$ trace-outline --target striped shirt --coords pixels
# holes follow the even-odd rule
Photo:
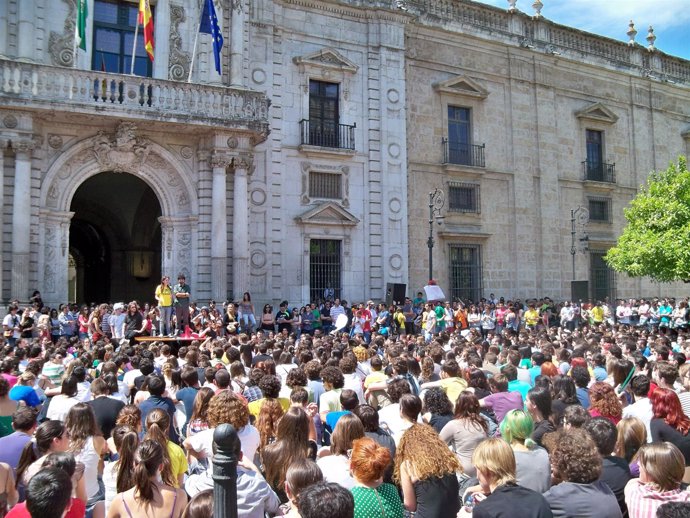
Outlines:
[[[644,483],[637,479],[632,479],[627,484],[624,491],[627,506],[630,518],[655,518],[657,515],[657,509],[666,502],[690,502],[690,492],[678,489],[662,492],[657,491],[650,485]]]

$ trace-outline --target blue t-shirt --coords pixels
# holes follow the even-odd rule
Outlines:
[[[26,405],[31,407],[35,407],[41,404],[41,400],[33,388],[28,386],[20,385],[16,385],[10,390],[9,395],[10,399],[14,401],[24,401]]]
[[[188,424],[193,412],[194,401],[197,394],[199,390],[199,387],[186,387],[176,392],[176,398],[178,401],[182,401],[185,409],[186,421],[182,429],[182,432],[185,433],[186,429],[186,425]]]
[[[140,404],[140,409],[142,417],[142,426],[145,432],[146,420],[149,413],[155,409],[159,408],[165,411],[169,414],[170,418],[169,438],[174,444],[179,444],[179,437],[175,428],[173,425],[176,408],[173,402],[170,398],[164,397],[151,396]]]

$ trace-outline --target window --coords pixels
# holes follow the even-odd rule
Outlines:
[[[471,213],[480,213],[480,189],[478,184],[458,182],[449,183],[449,211]]]
[[[338,200],[342,199],[342,174],[311,171],[309,174],[309,197],[313,198],[334,199]]]
[[[327,292],[329,297],[339,298],[341,295],[341,272],[342,268],[341,259],[341,241],[335,240],[312,239],[310,242],[310,270],[309,275],[310,285],[310,301],[318,301],[325,298],[324,294]]]
[[[613,269],[608,266],[604,259],[607,251],[598,251],[592,250],[590,253],[590,272],[591,294],[593,299],[602,300],[607,297],[611,300],[615,299],[615,273]]]
[[[478,301],[481,293],[481,254],[480,245],[450,245],[450,273],[451,295],[452,299],[456,300],[460,299]]]
[[[470,156],[471,133],[470,120],[470,109],[453,106],[448,106],[448,147],[449,161],[454,164],[471,165]]]
[[[588,200],[590,221],[607,223],[611,222],[611,205],[612,201],[611,198],[603,197],[590,197]]]
[[[615,182],[615,164],[611,164],[604,162],[604,136],[603,131],[586,129],[586,160],[583,164],[584,170],[584,178],[587,180],[602,182]]]
[[[309,85],[309,106],[308,143],[310,145],[325,147],[340,147],[338,137],[339,115],[339,85],[335,83],[331,83],[320,81],[310,80]]]
[[[138,4],[129,2],[110,0],[94,0],[94,29],[92,69],[108,72],[129,74],[131,67],[131,57],[134,40],[134,34],[138,16]],[[139,27],[137,38],[136,53],[134,68],[135,75],[151,77],[152,73],[152,65],[145,50],[144,43],[143,28]],[[155,21],[155,12],[152,6],[152,12]]]

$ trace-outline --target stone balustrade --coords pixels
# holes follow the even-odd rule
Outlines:
[[[409,14],[417,17],[421,23],[442,26],[456,32],[467,32],[520,45],[571,59],[585,61],[596,60],[599,64],[619,70],[627,68],[630,73],[665,81],[690,84],[690,62],[655,50],[649,52],[641,38],[636,45],[557,24],[544,18],[548,12],[537,18],[517,10],[513,12],[492,6],[455,0],[398,0],[397,4]],[[524,0],[518,3],[518,8],[529,8],[530,2]],[[625,37],[625,28],[621,26],[621,38]]]
[[[177,122],[195,125],[238,129],[247,128],[265,138],[268,133],[268,110],[270,102],[264,94],[244,89],[180,82],[96,71],[74,69],[0,59],[0,104],[31,109],[50,107],[57,110],[63,105],[66,110],[84,113],[104,114],[151,121]]]

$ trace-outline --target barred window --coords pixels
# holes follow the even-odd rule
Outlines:
[[[609,300],[614,300],[616,296],[616,284],[615,271],[605,262],[604,257],[607,252],[602,250],[590,250],[590,287],[592,299],[603,300],[608,296]]]
[[[341,240],[336,240],[311,239],[310,242],[310,270],[309,275],[310,287],[310,301],[317,301],[328,298],[339,298],[341,295],[341,273],[342,269],[341,256]]]
[[[453,300],[467,300],[478,301],[481,296],[481,285],[482,281],[481,264],[481,249],[480,245],[462,245],[450,244],[450,282],[451,296]]]
[[[449,183],[449,210],[455,212],[480,213],[480,188],[478,184],[458,182]]]
[[[590,197],[588,200],[588,205],[590,220],[596,222],[611,222],[611,206],[612,202],[611,198],[605,197]]]
[[[337,199],[342,199],[342,175],[338,174],[314,171],[309,172],[309,197],[312,198]]]

